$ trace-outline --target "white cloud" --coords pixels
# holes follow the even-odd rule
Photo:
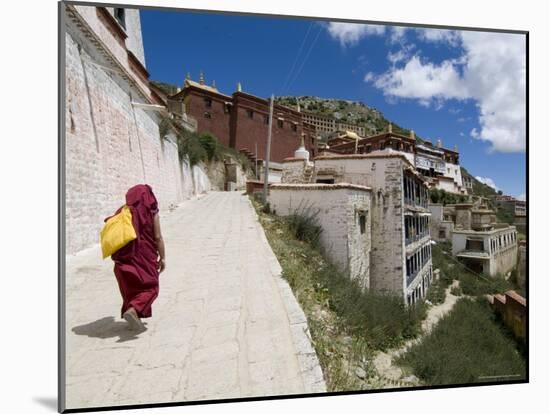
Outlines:
[[[409,28],[397,26],[392,26],[390,32],[390,39],[392,43],[397,43],[403,41],[405,38],[405,34],[408,29]]]
[[[364,81],[368,83],[369,82],[373,81],[375,78],[375,74],[373,72],[369,72],[365,75],[364,80]]]
[[[459,59],[451,59],[438,63],[421,60],[418,54],[403,62],[400,66],[396,66],[399,56],[389,55],[390,69],[383,74],[371,77],[371,82],[388,97],[415,99],[424,107],[433,104],[436,109],[440,108],[444,101],[454,99],[459,100],[474,99],[479,111],[479,128],[472,130],[470,134],[473,138],[490,142],[492,150],[507,152],[521,152],[525,150],[526,141],[525,94],[526,77],[524,37],[520,35],[491,33],[442,31],[446,34],[434,34],[441,30],[425,29],[421,35],[430,40],[451,43],[458,39],[464,54]]]
[[[517,200],[524,201],[526,200],[526,194],[524,193],[521,194],[516,197]]]
[[[416,46],[411,43],[407,43],[404,40],[400,42],[400,48],[396,51],[392,52],[388,52],[387,58],[394,67],[398,63],[407,60],[412,56]]]
[[[435,65],[429,62],[425,63],[421,62],[420,57],[417,55],[411,58],[403,67],[391,69],[377,78],[375,82],[375,86],[382,90],[385,95],[391,95],[403,98],[412,98],[419,99],[424,104],[434,98],[440,98],[449,99],[451,98],[462,99],[468,98],[468,94],[464,84],[461,79],[459,73],[451,62],[446,61],[439,65]]]
[[[460,41],[460,37],[459,33],[453,30],[439,29],[416,29],[418,37],[422,40],[429,42],[443,42],[447,43],[451,45],[457,45]]]
[[[382,90],[389,102],[395,102],[398,98],[415,99],[423,106],[440,109],[447,100],[473,99],[479,111],[478,119],[479,127],[472,130],[470,134],[473,138],[489,142],[491,151],[512,152],[524,152],[526,145],[526,60],[525,39],[523,35],[461,31],[442,29],[414,29],[350,23],[329,23],[326,27],[333,38],[339,41],[342,46],[352,46],[368,35],[382,35],[388,33],[390,42],[400,44],[402,49],[388,53],[387,58],[391,67],[383,74],[366,74],[365,81]],[[425,42],[438,43],[458,48],[462,53],[460,57],[436,63],[420,59],[418,50],[414,56],[415,45],[409,42],[406,35],[407,31],[414,31],[418,39]],[[469,120],[460,117],[459,122]]]
[[[484,177],[476,176],[475,178],[480,182],[487,185],[495,190],[495,191],[499,191],[500,190],[492,179],[488,177]]]
[[[387,59],[391,62],[389,63],[395,64],[406,59],[408,57],[407,56],[406,52],[402,49],[399,50],[395,52],[389,52],[387,56]]]
[[[525,150],[526,142],[526,61],[525,38],[521,35],[471,32],[462,32],[462,39],[467,58],[464,70],[464,81],[468,86],[471,95],[476,99],[480,114],[479,120],[480,126],[479,139],[490,141],[494,150],[506,152],[517,152]]]
[[[383,35],[386,30],[386,26],[382,25],[361,24],[353,23],[330,22],[327,26],[328,31],[332,38],[338,40],[343,47],[355,45],[363,38],[369,35]]]

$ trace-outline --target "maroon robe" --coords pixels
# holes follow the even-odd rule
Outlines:
[[[132,214],[132,220],[137,238],[116,252],[111,256],[115,264],[114,271],[123,300],[121,315],[132,306],[140,318],[152,317],[152,311],[151,307],[159,292],[158,251],[154,233],[154,217],[158,212],[158,204],[150,186],[141,184],[129,189],[126,195],[126,203]]]

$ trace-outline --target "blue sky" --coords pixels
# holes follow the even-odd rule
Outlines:
[[[442,139],[445,147],[459,146],[462,164],[474,175],[494,184],[506,194],[522,197],[525,193],[526,162],[525,147],[525,43],[524,35],[402,28],[389,26],[323,22],[308,20],[149,10],[140,12],[147,67],[152,79],[181,85],[188,71],[195,80],[203,70],[208,84],[215,80],[218,89],[229,94],[235,91],[237,82],[241,82],[244,90],[257,96],[282,95],[307,95],[360,101],[379,110],[389,119],[427,139]]]

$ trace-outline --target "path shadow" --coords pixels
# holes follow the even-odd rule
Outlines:
[[[119,337],[118,342],[124,342],[137,339],[139,335],[147,330],[135,331],[129,329],[127,321],[115,321],[114,317],[111,316],[102,318],[90,323],[73,327],[71,331],[78,335],[84,335],[89,337],[105,339],[110,338]]]
[[[34,401],[39,404],[52,411],[57,412],[57,407],[58,409],[57,402],[57,398],[53,397],[33,397],[33,401]]]

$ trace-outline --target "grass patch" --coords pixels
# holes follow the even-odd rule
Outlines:
[[[488,276],[478,276],[465,272],[460,275],[460,286],[464,295],[475,296],[479,296],[488,294],[503,293],[514,288],[513,284],[502,276],[496,276],[492,277]]]
[[[440,304],[444,302],[446,295],[446,289],[447,285],[440,280],[436,281],[430,286],[426,299],[434,305]]]
[[[511,277],[508,281],[502,275],[493,276],[483,275],[479,275],[471,271],[452,257],[450,243],[439,243],[434,246],[432,250],[433,264],[434,268],[440,269],[440,280],[433,286],[429,290],[438,289],[437,284],[445,288],[449,286],[453,280],[459,280],[461,292],[466,295],[473,296],[479,296],[487,294],[503,293],[508,290],[516,288]],[[431,294],[439,298],[440,292],[429,293],[428,298],[431,302],[430,295]]]
[[[497,320],[493,312],[486,301],[482,299],[472,300],[463,298],[458,301],[450,314],[444,317],[430,334],[419,344],[414,346],[398,360],[400,364],[409,367],[415,375],[428,385],[455,384],[461,384],[525,379],[526,365],[518,350],[515,342]]]

